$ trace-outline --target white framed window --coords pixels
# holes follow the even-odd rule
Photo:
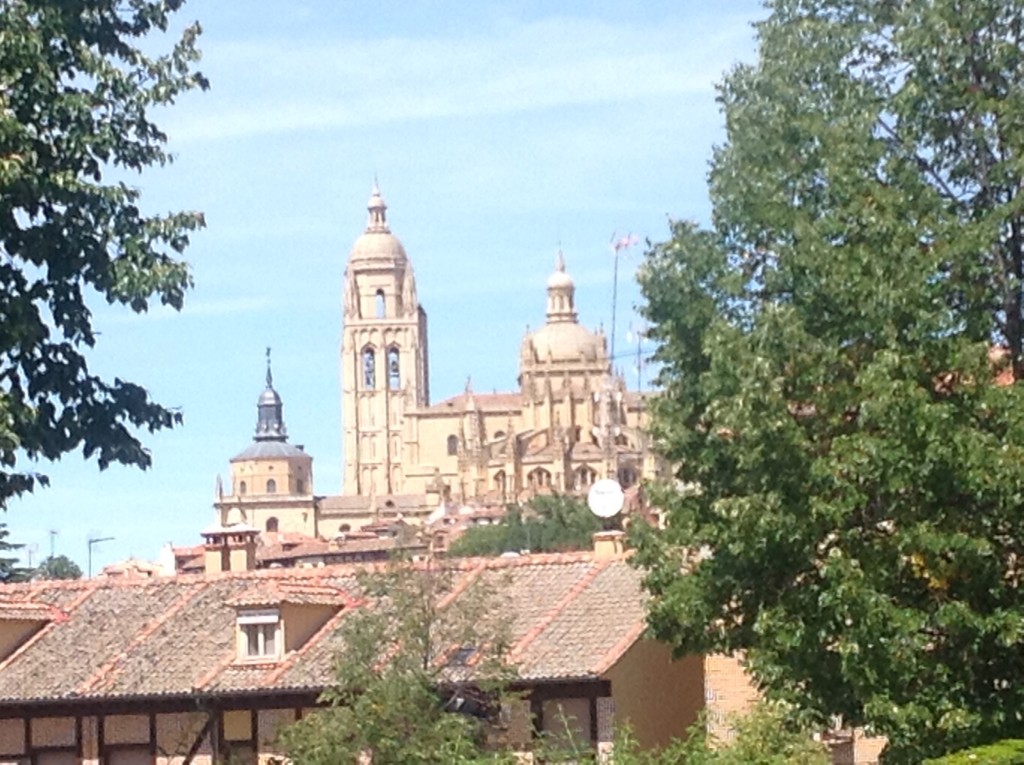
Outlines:
[[[278,611],[271,609],[252,610],[238,614],[239,644],[239,657],[243,660],[271,660],[279,658],[280,650],[280,620]]]

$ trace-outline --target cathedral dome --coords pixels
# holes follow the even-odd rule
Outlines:
[[[541,363],[549,361],[560,362],[604,362],[606,355],[603,334],[593,332],[578,323],[575,307],[575,282],[567,272],[563,252],[559,249],[556,254],[554,271],[547,280],[547,320],[546,325],[524,339],[522,359],[532,358]]]
[[[601,336],[574,322],[556,322],[547,324],[529,337],[527,341],[532,344],[534,354],[539,361],[598,361],[604,354],[604,342]]]

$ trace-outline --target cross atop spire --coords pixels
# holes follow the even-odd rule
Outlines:
[[[268,346],[266,349],[266,361],[267,365],[266,376],[266,382],[267,388],[273,388],[273,382],[271,366],[271,348]]]

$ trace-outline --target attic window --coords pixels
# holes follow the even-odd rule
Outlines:
[[[260,660],[265,661],[278,659],[280,655],[280,616],[277,609],[260,609],[240,612],[237,619],[239,634],[239,659],[249,661]]]
[[[476,646],[461,646],[453,651],[448,662],[448,666],[455,667],[466,667],[470,666],[472,660],[477,652]]]

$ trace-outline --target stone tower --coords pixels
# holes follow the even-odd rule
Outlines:
[[[252,444],[231,459],[231,480],[229,493],[225,494],[219,480],[215,505],[221,525],[248,524],[261,531],[299,532],[311,536],[317,534],[313,483],[312,458],[301,446],[289,444],[283,416],[283,401],[274,387],[268,348],[267,357],[266,386],[257,402],[258,417]]]
[[[429,404],[426,312],[418,303],[412,266],[400,241],[391,233],[386,217],[386,205],[375,182],[368,205],[369,216],[366,230],[352,245],[345,273],[341,364],[344,467],[344,495],[378,496],[402,493],[404,484],[402,436],[405,411]]]

